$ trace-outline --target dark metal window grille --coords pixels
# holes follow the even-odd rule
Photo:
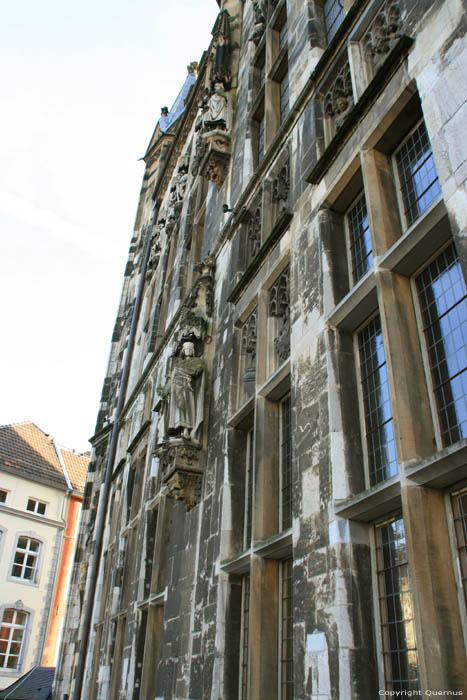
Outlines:
[[[290,396],[281,402],[281,505],[282,527],[283,530],[290,528],[292,524],[292,446],[291,399]]]
[[[377,541],[377,572],[382,634],[385,680],[386,690],[396,691],[419,690],[417,651],[412,598],[410,586],[404,525],[403,519],[399,518],[376,527]]]
[[[293,700],[294,695],[293,668],[293,566],[292,559],[281,562],[281,639],[280,662],[280,684],[281,700]]]
[[[20,536],[18,539],[17,546],[12,569],[12,576],[23,579],[28,581],[35,582],[37,574],[37,570],[40,548],[40,542],[34,539],[28,537]]]
[[[324,10],[324,19],[328,41],[330,42],[343,20],[345,15],[343,4],[343,0],[325,0],[323,8]]]
[[[441,193],[439,181],[425,124],[422,122],[403,144],[396,154],[396,159],[398,170],[406,220],[409,226],[424,212]]]
[[[449,445],[467,435],[467,292],[460,265],[454,246],[450,245],[419,276],[416,281],[423,319],[423,329],[429,355],[433,385],[438,411],[442,441],[444,445]]]
[[[240,670],[241,674],[241,700],[247,700],[248,694],[248,664],[249,642],[249,620],[250,598],[250,576],[246,574],[243,578],[242,616],[242,636],[241,659],[241,666]]]
[[[398,470],[392,411],[389,390],[386,361],[380,317],[376,316],[358,335],[360,357],[361,381],[363,399],[370,481],[371,486],[396,474]]]
[[[254,453],[253,430],[250,430],[247,435],[246,470],[246,492],[245,515],[245,540],[244,545],[247,549],[251,544],[252,530],[253,493],[254,465]]]
[[[465,602],[467,606],[467,490],[452,496],[452,503],[453,507],[454,521],[459,559],[461,581],[463,589]]]
[[[365,195],[363,194],[349,212],[347,217],[349,226],[351,259],[353,282],[358,282],[373,265],[373,258]]]
[[[0,668],[11,669],[19,669],[22,646],[28,618],[28,613],[18,610],[8,608],[4,610],[0,630]]]
[[[280,84],[280,119],[282,124],[289,112],[289,97],[290,93],[289,86],[289,77],[287,72],[286,72]]]

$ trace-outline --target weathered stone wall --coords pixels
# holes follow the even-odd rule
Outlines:
[[[369,700],[386,686],[375,564],[375,525],[396,515],[406,521],[422,689],[461,689],[465,683],[460,608],[455,593],[455,569],[445,561],[451,529],[441,505],[444,488],[461,488],[464,467],[415,481],[408,471],[443,453],[432,420],[411,292],[412,276],[452,235],[465,266],[466,85],[465,15],[461,0],[413,3],[399,0],[400,24],[372,68],[362,57],[362,41],[384,3],[361,0],[345,3],[346,15],[332,42],[326,40],[322,3],[309,0],[270,2],[262,31],[252,2],[222,2],[220,19],[171,147],[166,145],[163,162],[149,155],[96,430],[94,457],[88,482],[56,694],[58,700],[71,690],[85,596],[87,566],[95,545],[92,532],[140,273],[145,275],[143,298],[112,479],[83,696],[90,699],[236,700],[247,685],[250,700],[280,697],[280,643],[284,562],[293,559],[293,687],[287,699]],[[369,485],[356,342],[357,330],[378,311],[382,317],[400,472],[381,485]],[[393,152],[422,115],[427,126],[443,196],[413,234],[405,230],[394,181]],[[192,312],[204,321],[190,337],[203,364],[204,395],[201,428],[193,436],[168,427],[171,382],[187,331],[184,325]],[[217,136],[228,148],[216,162],[214,146],[199,149],[202,118],[223,53],[217,45],[219,31],[230,47],[228,91],[235,109],[233,130]],[[350,279],[346,212],[363,189],[366,195],[374,256],[373,269],[356,285]],[[290,527],[281,523],[283,444],[282,401],[291,394],[291,467],[292,517]],[[278,34],[286,15],[288,31],[287,62],[291,111],[279,118],[278,91],[284,68],[277,65]],[[265,46],[265,153],[257,158],[257,77],[253,63]],[[278,320],[270,310],[271,289],[288,268],[287,314]],[[347,58],[352,81],[336,102],[343,114],[326,114],[326,93],[334,88]],[[290,357],[277,360],[278,323],[290,333]],[[142,269],[144,245],[149,235],[159,246],[153,267]],[[242,656],[245,634],[245,590],[249,591],[248,663]],[[251,542],[247,540],[249,456],[252,470]],[[249,236],[258,211],[259,243],[249,257]],[[253,338],[245,346],[245,328],[256,313]],[[158,139],[157,132],[147,153],[163,152]],[[433,547],[430,567],[421,557]]]

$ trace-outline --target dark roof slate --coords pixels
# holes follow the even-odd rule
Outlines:
[[[50,700],[52,696],[52,686],[54,678],[55,668],[43,667],[34,667],[11,685],[0,691],[0,699],[15,700]]]

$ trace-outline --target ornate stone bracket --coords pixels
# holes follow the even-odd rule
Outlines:
[[[162,444],[155,450],[155,455],[159,457],[160,473],[160,480],[168,487],[168,496],[176,500],[183,500],[188,511],[200,502],[201,498],[203,473],[199,465],[200,447],[191,441],[180,439],[173,439]]]
[[[247,228],[247,256],[248,262],[251,262],[259,251],[261,247],[262,212],[261,206],[258,206],[249,220]]]
[[[202,473],[186,472],[182,470],[178,470],[167,480],[168,497],[176,500],[180,500],[184,502],[186,510],[189,511],[200,502],[202,493]]]
[[[206,146],[205,154],[202,162],[200,168],[201,175],[210,181],[215,182],[218,188],[222,186],[228,171],[228,167],[230,159],[230,136],[224,131],[216,129],[201,136]]]

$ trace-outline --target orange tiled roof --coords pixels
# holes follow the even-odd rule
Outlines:
[[[61,489],[66,490],[68,486],[57,452],[53,437],[43,431],[31,422],[0,426],[0,471],[5,471],[15,475]],[[69,477],[73,487],[80,490],[84,487],[83,466],[84,461],[88,462],[87,458],[79,455],[75,455],[70,451],[66,452],[78,460],[69,460],[72,466]],[[69,470],[64,458],[65,466]]]
[[[85,485],[89,462],[89,457],[82,454],[78,454],[64,448],[60,448],[61,453],[69,478],[74,489],[83,492]]]

